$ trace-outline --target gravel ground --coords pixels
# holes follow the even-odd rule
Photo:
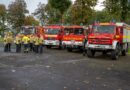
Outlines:
[[[130,90],[130,55],[124,56],[126,57],[120,56],[119,60],[115,61],[111,61],[109,54],[105,56],[99,53],[93,58],[84,57],[81,52],[77,51],[71,52],[71,53],[64,50],[52,49],[48,49],[44,48],[44,50],[43,54],[28,53],[28,54],[21,53],[17,53],[13,52],[16,51],[13,49],[11,53],[5,53],[4,54],[2,45],[1,44],[0,53],[0,90]]]

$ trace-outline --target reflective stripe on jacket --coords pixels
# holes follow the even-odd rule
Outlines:
[[[21,42],[21,38],[20,37],[16,37],[15,42],[16,44],[20,44]]]
[[[22,38],[23,45],[24,44],[28,44],[30,41],[29,37],[25,36]]]

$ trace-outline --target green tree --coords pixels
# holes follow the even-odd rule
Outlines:
[[[49,0],[49,4],[54,8],[58,10],[59,10],[60,13],[62,18],[61,21],[63,24],[63,16],[64,14],[70,6],[71,4],[71,0]]]
[[[0,5],[0,33],[1,35],[4,31],[6,27],[5,24],[7,14],[5,5],[1,4]]]
[[[48,3],[46,6],[46,10],[47,16],[46,15],[48,23],[49,24],[59,24],[60,21],[62,16],[61,15],[59,11],[60,10],[58,10],[54,8]]]
[[[17,30],[24,24],[25,14],[28,13],[28,9],[27,11],[26,6],[27,8],[26,3],[24,0],[15,0],[15,1],[10,4],[9,3],[8,10],[8,15],[9,13],[8,17],[8,21],[13,27],[14,28],[18,29]]]
[[[73,20],[72,16],[73,18],[72,10],[72,6],[70,6],[68,10],[64,13],[63,17],[64,21],[64,24],[69,25],[73,24]]]
[[[38,6],[38,7],[33,14],[38,17],[39,20],[43,22],[45,23],[43,24],[53,24],[56,23],[54,24],[59,23],[60,19],[60,12],[56,9],[52,7],[49,3],[47,4],[41,4],[41,2]]]
[[[6,9],[5,5],[1,4],[0,5],[0,22],[3,23],[5,22],[6,18]]]
[[[88,22],[92,23],[96,21],[105,22],[110,22],[112,19],[111,15],[106,11],[106,9],[101,10],[103,11],[95,11],[90,19],[90,21]]]
[[[46,11],[46,4],[39,3],[37,8],[33,14],[35,16],[42,22],[44,22],[46,19],[46,14],[47,16]]]
[[[92,16],[94,13],[94,11],[92,7],[94,7],[96,5],[97,1],[98,0],[76,0],[74,4],[72,6],[71,12],[73,23],[73,24],[77,24],[80,25],[81,23],[85,24],[89,23],[90,20],[89,20]]]
[[[37,20],[32,16],[26,16],[24,21],[24,25],[35,25],[35,26],[39,25],[39,21]]]
[[[129,11],[130,9],[130,1],[128,0],[106,0],[104,3],[107,11],[108,11],[109,14],[111,14],[112,19],[121,20],[127,22],[128,17],[130,13]]]

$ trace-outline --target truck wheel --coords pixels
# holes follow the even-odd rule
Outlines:
[[[60,51],[62,48],[61,44],[58,48]]]
[[[104,51],[103,50],[102,55],[106,55],[107,53],[107,51]]]
[[[64,48],[62,49],[66,49],[66,46],[65,45],[61,46]]]
[[[126,56],[126,50],[123,50],[122,52],[122,56]]]
[[[72,52],[72,48],[67,48],[68,53],[69,52]]]
[[[52,47],[50,45],[45,47],[47,47],[49,49]]]
[[[90,57],[94,57],[95,53],[95,51],[93,50],[88,49],[87,52],[87,56]]]
[[[120,46],[118,45],[117,45],[115,50],[114,50],[111,52],[111,56],[112,60],[117,60],[119,57],[120,50]]]

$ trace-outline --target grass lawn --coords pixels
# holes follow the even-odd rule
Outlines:
[[[4,41],[2,37],[0,37],[0,43]]]

